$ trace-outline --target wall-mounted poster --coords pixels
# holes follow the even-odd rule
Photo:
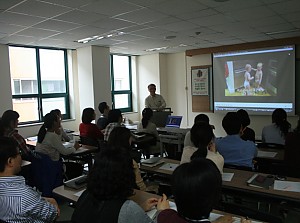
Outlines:
[[[203,66],[199,67],[192,67],[191,69],[191,73],[192,79],[191,77],[192,85],[192,95],[209,95],[209,80],[210,70],[210,66]]]

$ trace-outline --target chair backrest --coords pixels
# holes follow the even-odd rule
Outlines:
[[[63,184],[63,166],[61,161],[54,161],[47,155],[40,153],[36,152],[34,157],[32,160],[32,166],[31,164],[32,169],[34,185],[38,190],[42,192],[42,196],[47,197],[52,197],[52,190],[57,187]]]
[[[230,164],[226,164],[225,162],[224,167],[225,168],[236,169],[249,171],[253,171],[252,167],[242,166],[234,165]]]
[[[263,143],[261,142],[256,144],[257,148],[265,148],[280,149],[284,149],[285,147],[285,146],[281,144],[271,143]]]
[[[88,137],[84,136],[80,136],[80,143],[86,145],[95,146],[99,147],[99,143],[98,140]]]

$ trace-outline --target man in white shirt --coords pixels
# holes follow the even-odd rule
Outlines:
[[[145,108],[151,108],[153,110],[157,110],[161,111],[162,110],[166,107],[166,103],[164,99],[161,95],[155,93],[156,91],[156,85],[154,84],[149,84],[148,86],[148,90],[150,93],[150,94],[145,100]]]

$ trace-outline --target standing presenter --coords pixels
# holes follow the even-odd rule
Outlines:
[[[146,97],[145,102],[145,108],[151,108],[152,110],[156,110],[160,111],[164,109],[166,107],[166,103],[164,99],[161,95],[155,93],[156,91],[156,85],[154,84],[149,84],[148,86],[148,90],[150,93],[150,95]]]

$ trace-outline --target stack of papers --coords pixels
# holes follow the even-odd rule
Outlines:
[[[273,152],[263,151],[258,151],[257,156],[258,157],[259,157],[274,158],[277,154],[277,152]]]
[[[164,170],[174,171],[179,165],[180,164],[166,163],[159,168],[159,169]]]
[[[234,175],[234,173],[223,173],[222,176],[222,181],[225,181],[230,182],[232,179]]]
[[[274,190],[290,191],[295,192],[300,192],[300,182],[284,181],[275,180],[274,185]]]

